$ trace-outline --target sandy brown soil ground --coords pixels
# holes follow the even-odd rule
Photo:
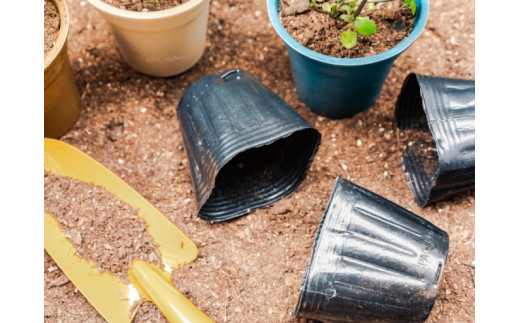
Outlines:
[[[473,322],[475,314],[475,200],[473,191],[423,209],[416,205],[404,177],[395,136],[394,111],[396,99],[406,74],[413,73],[462,78],[475,78],[475,6],[472,0],[464,0],[464,5],[450,6],[447,0],[432,1],[428,25],[416,43],[397,60],[374,107],[350,119],[333,120],[314,114],[299,101],[294,88],[287,52],[268,21],[265,0],[211,0],[208,25],[207,48],[199,63],[186,73],[173,78],[153,78],[134,72],[122,59],[108,25],[85,1],[67,0],[70,13],[69,54],[82,97],[82,114],[72,129],[61,138],[90,155],[125,180],[159,209],[198,245],[200,256],[196,261],[174,272],[172,282],[194,303],[217,322],[300,322],[292,314],[317,227],[338,174],[418,214],[449,233],[450,241],[449,257],[439,295],[428,322]],[[204,75],[239,67],[255,75],[322,133],[322,144],[305,181],[295,193],[264,210],[259,210],[231,222],[212,224],[197,218],[194,194],[175,109],[184,90]],[[45,258],[45,320],[49,322],[102,322],[102,319],[46,253]],[[154,306],[147,306],[137,315],[140,322],[162,320]]]

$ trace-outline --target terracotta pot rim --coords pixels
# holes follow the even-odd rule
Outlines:
[[[53,48],[45,55],[44,60],[44,69],[46,70],[50,64],[51,64],[61,51],[66,42],[69,30],[69,17],[67,8],[65,0],[50,0],[55,4],[58,10],[60,18],[60,28],[58,36],[55,44]]]

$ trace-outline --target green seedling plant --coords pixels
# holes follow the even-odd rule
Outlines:
[[[329,3],[324,0],[309,0],[311,9],[320,13],[328,15],[333,18],[344,20],[347,24],[347,29],[341,32],[341,42],[346,49],[352,49],[357,43],[358,34],[364,36],[369,36],[373,34],[377,31],[377,27],[375,23],[367,17],[361,17],[359,16],[364,7],[368,4],[368,8],[372,11],[375,11],[375,3],[395,1],[393,0],[360,0],[331,0]],[[409,8],[411,11],[412,15],[415,15],[416,7],[415,0],[407,0],[403,2],[403,6]]]

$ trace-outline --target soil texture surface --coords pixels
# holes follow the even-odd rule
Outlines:
[[[427,182],[426,186],[430,189],[438,174],[440,165],[435,141],[431,133],[428,128],[418,128],[416,129],[406,129],[398,131],[398,140],[400,147],[400,152],[405,156],[413,156],[413,160],[418,161],[413,165],[418,168],[421,172],[426,174]]]
[[[172,8],[186,2],[182,0],[101,0],[108,4],[121,9],[132,11],[146,12],[149,11],[157,11]]]
[[[118,175],[153,204],[199,246],[199,257],[193,262],[173,271],[172,283],[215,322],[306,322],[293,316],[301,282],[320,220],[339,175],[398,204],[431,222],[449,234],[450,247],[438,297],[427,322],[475,322],[475,204],[474,191],[422,208],[417,205],[406,181],[401,164],[394,117],[395,103],[405,77],[410,73],[470,79],[475,78],[475,3],[467,0],[454,7],[446,0],[431,1],[428,24],[419,39],[396,60],[375,106],[349,119],[333,120],[313,113],[299,100],[294,87],[287,50],[269,22],[265,1],[241,0],[211,0],[205,53],[199,62],[187,72],[171,78],[148,77],[131,69],[121,56],[110,28],[100,15],[85,1],[67,0],[71,21],[68,50],[73,70],[81,93],[82,107],[78,121],[61,139],[86,153]],[[305,180],[296,192],[265,209],[255,211],[236,220],[220,223],[209,223],[198,218],[190,172],[176,111],[179,100],[186,88],[206,75],[239,67],[251,73],[292,107],[322,134],[322,143]],[[61,271],[45,252],[45,322],[105,322]],[[135,319],[139,322],[165,322],[153,304],[146,303]]]
[[[120,200],[103,187],[45,172],[44,177],[45,189],[45,211],[55,217],[63,231],[75,247],[78,256],[88,260],[93,260],[97,269],[103,272],[107,271],[121,278],[125,283],[129,283],[127,272],[134,259],[138,259],[160,265],[160,257],[157,247],[152,238],[146,231],[146,222],[137,214],[138,210]]]
[[[53,1],[48,0],[44,0],[44,55],[46,55],[54,46],[59,34],[60,26],[60,18],[58,10],[56,6]]]
[[[345,48],[340,40],[342,31],[348,30],[348,22],[338,18],[333,18],[328,14],[311,10],[308,0],[279,0],[279,16],[283,26],[294,39],[304,46],[322,54],[343,58],[356,58],[374,55],[385,51],[395,46],[408,36],[413,29],[414,19],[410,9],[402,7],[403,1],[393,1],[386,3],[378,3],[375,10],[370,10],[367,4],[362,10],[358,17],[368,17],[377,25],[377,31],[369,36],[358,35],[356,44],[350,49]],[[317,6],[322,6],[328,2],[317,3]]]

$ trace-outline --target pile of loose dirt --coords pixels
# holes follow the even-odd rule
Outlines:
[[[44,173],[45,211],[54,216],[63,231],[75,247],[77,255],[88,260],[93,260],[97,268],[102,272],[107,271],[121,278],[124,282],[129,283],[127,272],[135,258],[160,265],[160,257],[157,247],[152,238],[146,231],[146,222],[137,215],[137,210],[120,200],[101,186],[94,185],[66,177],[59,176],[51,173]]]

